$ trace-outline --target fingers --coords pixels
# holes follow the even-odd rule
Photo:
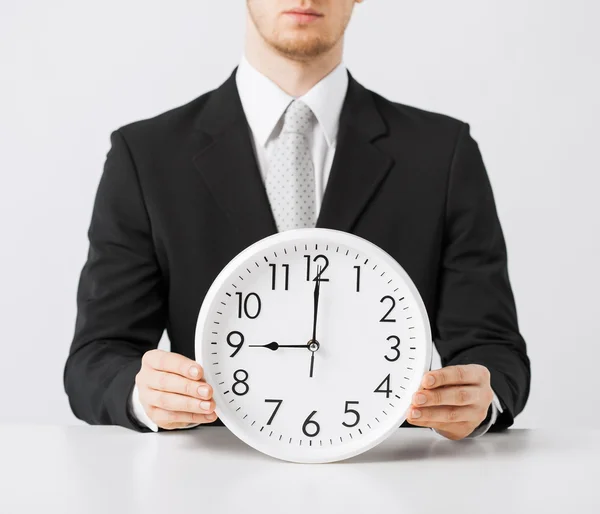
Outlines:
[[[412,424],[420,426],[432,426],[436,427],[441,423],[480,423],[485,417],[487,412],[479,407],[471,406],[463,406],[459,407],[453,406],[439,406],[437,407],[428,407],[410,408],[407,420]]]
[[[449,406],[455,406],[476,405],[489,398],[481,398],[487,390],[483,389],[479,386],[466,386],[454,386],[442,387],[429,390],[422,389],[413,395],[412,404],[417,407],[446,405]]]
[[[146,380],[146,386],[151,389],[178,394],[201,399],[208,400],[212,398],[213,392],[211,386],[203,381],[198,382],[175,374],[159,371],[154,371],[153,373],[149,373]]]
[[[215,402],[212,400],[213,388],[202,379],[203,373],[202,367],[192,360],[178,354],[159,350],[152,350],[143,355],[142,366],[136,377],[136,383],[139,393],[139,399],[148,416],[160,427],[164,429],[184,428],[193,425],[213,422],[217,419]]]
[[[196,425],[192,423],[186,423],[180,422],[178,423],[173,423],[164,426],[160,428],[171,430],[190,428]]]
[[[450,440],[458,440],[462,439],[466,437],[473,432],[474,428],[473,424],[466,422],[462,422],[458,423],[438,423],[434,428],[436,432]]]
[[[202,400],[183,395],[150,389],[149,388],[144,396],[145,401],[149,406],[165,410],[179,412],[184,412],[192,414],[209,414],[213,412],[215,408],[215,402],[212,400]]]
[[[489,370],[484,366],[476,364],[470,364],[466,365],[448,366],[437,370],[431,371],[425,374],[422,381],[422,388],[431,389],[443,386],[467,384],[479,384],[489,382],[490,376]]]
[[[180,412],[167,410],[156,407],[148,407],[148,414],[155,423],[162,428],[180,428],[192,424],[202,424],[215,421],[217,417],[215,413],[207,414],[203,414],[187,412]]]
[[[179,354],[156,349],[145,353],[142,360],[142,365],[147,366],[155,370],[176,374],[197,381],[201,379],[203,375],[202,367],[194,361]]]
[[[413,396],[411,405],[407,413],[407,421],[412,425],[432,428],[449,439],[460,439],[465,437],[484,420],[493,397],[493,392],[490,385],[490,372],[485,366],[474,364],[446,367],[426,373],[423,378],[421,388]]]

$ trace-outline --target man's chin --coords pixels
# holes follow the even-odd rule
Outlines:
[[[281,53],[291,58],[302,59],[315,58],[329,51],[333,46],[331,43],[318,36],[310,36],[304,35],[297,37],[292,37],[271,42],[272,46]]]

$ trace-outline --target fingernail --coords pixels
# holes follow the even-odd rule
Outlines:
[[[216,420],[216,416],[217,417],[215,413],[209,413],[211,414],[207,414],[206,417],[209,421],[212,421]]]
[[[202,397],[206,397],[205,398],[209,396],[209,391],[207,386],[199,386],[197,392],[198,390],[198,394]]]
[[[417,418],[421,417],[421,411],[417,409],[413,409],[412,412],[412,416],[413,418]]]
[[[200,403],[200,407],[204,410],[210,410],[211,408],[211,403],[207,401],[203,401]]]
[[[427,399],[425,395],[420,393],[415,395],[415,403],[421,405],[426,403]]]
[[[434,376],[430,375],[428,377],[427,375],[426,382],[427,386],[432,386],[435,384],[435,380]]]
[[[189,372],[192,377],[197,377],[199,375],[199,371],[197,367],[191,367]]]

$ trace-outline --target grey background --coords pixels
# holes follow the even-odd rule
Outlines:
[[[597,154],[600,141],[600,34],[597,29],[600,4],[593,0],[430,0],[422,3],[399,0],[369,0],[358,6],[347,37],[345,63],[359,81],[388,98],[457,117],[470,123],[488,168],[508,246],[510,275],[517,301],[520,322],[532,362],[533,384],[528,406],[516,423],[517,428],[558,424],[600,427],[596,373],[600,353],[596,327],[600,274],[598,266],[600,212],[596,202],[599,170]],[[219,84],[229,75],[242,53],[245,8],[243,0],[136,0],[99,2],[23,0],[16,2],[2,0],[0,23],[0,232],[1,236],[0,263],[0,381],[2,422],[75,423],[62,388],[62,369],[73,332],[77,280],[87,252],[87,232],[94,195],[108,149],[110,132],[123,124],[154,115],[187,102]]]

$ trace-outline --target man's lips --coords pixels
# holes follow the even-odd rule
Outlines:
[[[313,22],[323,17],[319,12],[311,9],[294,9],[285,12],[283,14],[292,18],[296,21],[300,23],[308,23]]]

